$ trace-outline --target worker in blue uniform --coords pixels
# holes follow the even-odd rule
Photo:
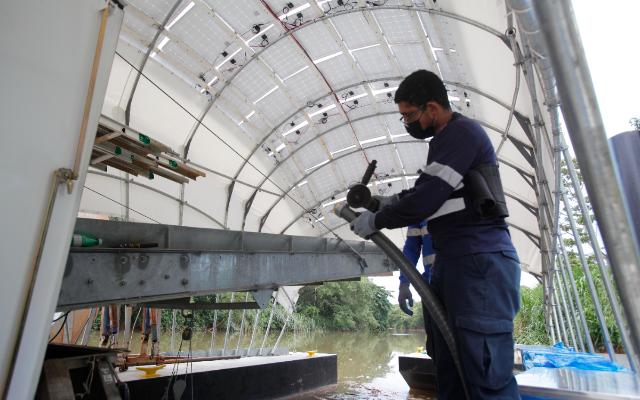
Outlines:
[[[407,238],[403,248],[403,252],[410,262],[416,267],[422,253],[422,261],[424,268],[423,277],[430,285],[433,261],[435,260],[435,253],[432,247],[431,235],[429,234],[426,222],[423,221],[418,224],[409,226],[407,230]],[[399,305],[402,311],[411,316],[414,314],[407,306],[408,301],[409,307],[413,307],[413,300],[409,282],[401,271],[399,278],[400,282],[398,300]],[[427,353],[430,357],[434,357],[432,333],[430,329],[429,312],[423,303],[423,313],[425,329],[427,336],[426,347]]]
[[[496,154],[488,135],[478,123],[452,110],[445,86],[438,76],[429,71],[419,70],[408,76],[397,89],[395,99],[408,133],[416,139],[430,139],[427,162],[414,187],[384,199],[376,212],[365,211],[350,224],[354,232],[365,239],[382,228],[391,229],[412,225],[427,220],[436,257],[430,285],[445,307],[463,371],[464,382],[457,371],[453,358],[441,333],[431,317],[434,344],[438,394],[441,400],[465,398],[464,385],[471,399],[519,399],[517,383],[513,374],[513,321],[520,307],[519,287],[520,279],[519,261],[504,218],[508,215],[498,171]]]

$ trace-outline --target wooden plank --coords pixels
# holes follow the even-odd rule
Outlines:
[[[115,131],[108,134],[97,137],[94,143],[94,144],[98,144],[115,138],[122,135],[122,132],[116,131]]]
[[[189,179],[186,178],[180,175],[155,167],[150,167],[150,171],[156,174],[165,178],[173,181],[177,183],[189,183]]]

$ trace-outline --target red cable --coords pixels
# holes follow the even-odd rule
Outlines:
[[[293,34],[290,35],[309,59],[315,67],[318,72],[332,92],[334,91],[331,86],[327,80],[324,75],[319,69],[307,52],[305,48],[300,44]],[[268,10],[281,24],[287,32],[291,31],[283,21],[278,18],[277,14],[275,14],[268,4],[263,0],[261,0],[262,3]],[[337,95],[334,93],[335,98],[342,109],[344,114],[347,119],[347,122],[351,122],[344,108]],[[359,142],[358,136],[350,123],[349,125],[357,141]],[[365,151],[362,149],[363,154],[368,164],[369,161]]]

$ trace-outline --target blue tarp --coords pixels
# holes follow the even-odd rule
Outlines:
[[[532,348],[521,348],[523,363],[526,369],[530,369],[534,367],[559,368],[573,368],[581,370],[608,371],[617,372],[626,372],[630,373],[633,372],[619,364],[598,355],[587,353],[576,352],[573,348],[565,348],[562,342],[559,342],[552,347],[530,349]]]

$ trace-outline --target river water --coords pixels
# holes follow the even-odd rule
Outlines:
[[[289,347],[290,351],[299,351],[316,350],[321,353],[338,354],[338,385],[326,390],[297,398],[301,400],[332,399],[399,399],[435,399],[435,395],[429,392],[410,390],[398,370],[398,356],[414,352],[420,347],[425,346],[425,332],[403,331],[375,332],[297,332],[294,337],[293,332],[286,332],[278,347]],[[212,334],[206,332],[194,332],[191,344],[193,350],[210,349]],[[170,332],[162,332],[160,338],[160,352],[170,351],[171,346]],[[216,335],[214,349],[220,349],[224,347],[225,331],[218,331]],[[231,332],[228,339],[227,348],[234,349],[238,346],[238,332]],[[133,334],[132,353],[139,352],[140,331]],[[273,346],[278,338],[279,332],[269,334],[265,347]],[[260,347],[265,333],[257,334],[252,347]],[[93,331],[88,345],[97,345],[99,337],[97,331]],[[241,348],[248,348],[250,339],[250,332],[242,337]],[[175,346],[176,352],[180,345],[180,335],[177,331]],[[183,342],[183,350],[187,350],[188,342]],[[118,344],[122,347],[122,333]]]

